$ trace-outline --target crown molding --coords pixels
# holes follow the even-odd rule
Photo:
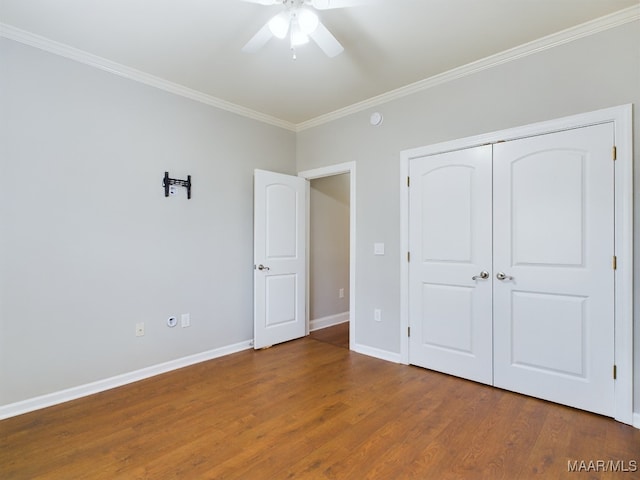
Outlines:
[[[330,122],[436,86],[463,77],[558,46],[640,19],[640,5],[636,5],[541,38],[519,46],[385,93],[297,124],[290,122],[250,109],[166,80],[69,46],[0,22],[0,36],[56,54],[150,86],[255,120],[291,131],[298,132]]]
[[[639,4],[541,38],[485,58],[388,92],[298,124],[296,126],[296,132],[298,132],[324,124],[352,114],[357,113],[406,96],[429,89],[441,84],[477,73],[484,70],[568,43],[640,19],[640,4]]]
[[[0,36],[24,44],[44,50],[117,75],[135,81],[233,113],[268,124],[292,131],[296,130],[295,124],[221,99],[187,87],[135,69],[87,52],[0,22]]]

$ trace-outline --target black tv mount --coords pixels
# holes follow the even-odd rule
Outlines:
[[[169,173],[165,171],[163,183],[166,198],[170,195],[170,185],[176,185],[186,187],[188,199],[192,198],[191,197],[191,175],[187,175],[187,180],[169,178]]]

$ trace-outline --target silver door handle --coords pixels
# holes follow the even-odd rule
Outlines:
[[[515,279],[511,276],[509,276],[502,272],[498,272],[495,277],[499,280],[512,280]]]
[[[472,278],[472,280],[483,279],[488,279],[489,277],[489,272],[485,271],[481,271],[479,275],[474,275]]]
[[[262,271],[263,270],[269,271],[270,269],[270,268],[265,266],[261,264],[257,267],[257,269]]]

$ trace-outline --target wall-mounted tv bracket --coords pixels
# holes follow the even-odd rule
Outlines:
[[[170,193],[170,186],[175,185],[182,186],[187,188],[187,195],[189,200],[191,197],[191,175],[187,175],[187,180],[169,178],[169,173],[165,171],[163,183],[165,193],[165,197],[168,197]]]

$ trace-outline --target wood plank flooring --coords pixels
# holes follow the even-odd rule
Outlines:
[[[261,351],[246,351],[209,361],[85,398],[0,422],[0,479],[258,479],[532,479],[639,479],[640,472],[568,472],[568,462],[610,461],[631,471],[634,460],[640,469],[640,431],[607,418],[414,367],[394,364],[351,352],[345,348],[308,337]]]
[[[310,333],[310,338],[344,348],[349,348],[349,322],[345,322],[333,326],[317,330]]]

